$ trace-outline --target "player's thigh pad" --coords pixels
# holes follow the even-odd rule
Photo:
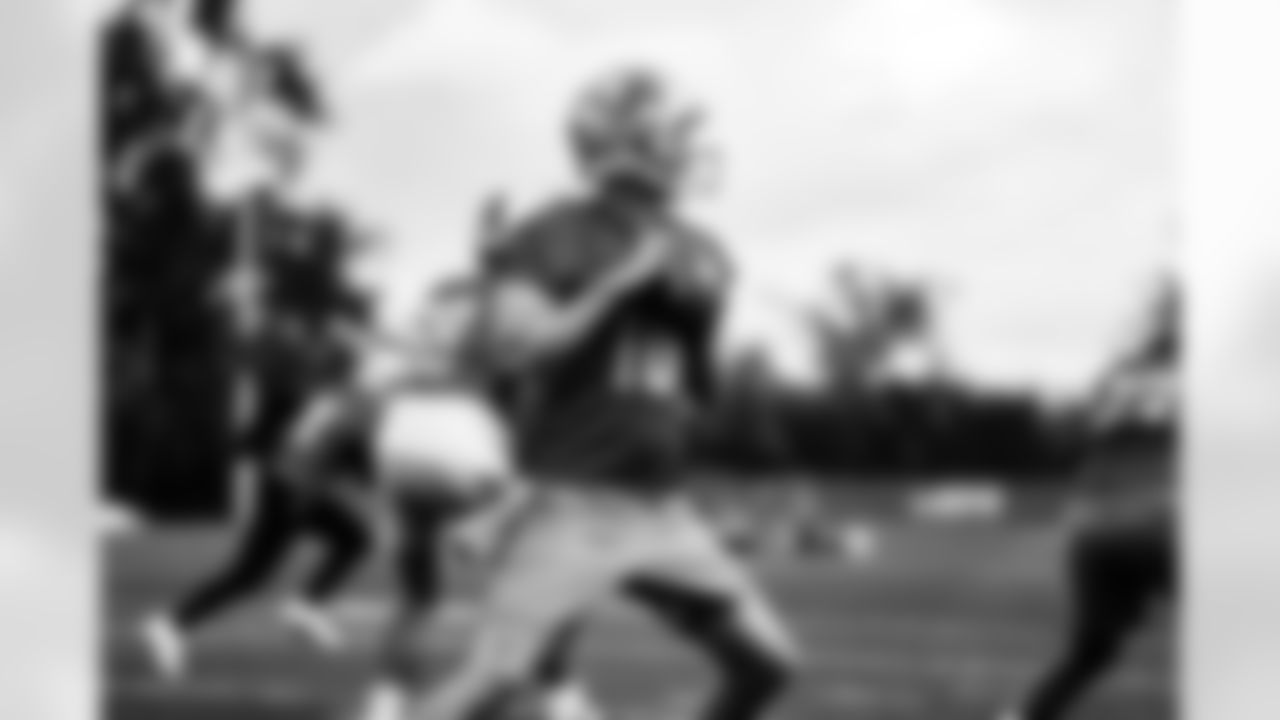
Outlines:
[[[317,451],[321,443],[341,425],[345,424],[349,412],[346,396],[338,391],[326,391],[313,394],[303,405],[287,436],[288,449],[296,453],[308,453]]]
[[[515,474],[506,430],[501,421],[482,399],[468,393],[443,389],[404,397],[389,403],[377,433],[375,449],[380,479],[397,492],[466,496],[484,491],[486,485],[505,482]]]
[[[600,393],[555,410],[527,424],[521,435],[519,448],[522,465],[537,473],[555,476],[609,480],[616,484],[653,486],[671,483],[681,475],[687,450],[687,413],[670,403],[615,393]]]
[[[622,532],[599,513],[596,505],[571,494],[542,489],[521,509],[493,563],[489,567],[481,591],[470,649],[469,662],[510,675],[524,675],[530,672],[563,628],[587,611],[620,582],[626,571],[629,547]]]
[[[746,564],[733,554],[707,520],[688,503],[676,499],[653,506],[642,534],[634,539],[637,546],[629,577],[629,588],[642,596],[680,598],[714,613],[707,621],[724,623],[723,629],[738,635],[740,639],[766,648],[773,654],[793,658],[797,655],[795,642],[777,610]]]

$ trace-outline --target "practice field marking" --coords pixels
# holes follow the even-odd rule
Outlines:
[[[157,679],[133,678],[109,684],[108,689],[111,695],[125,697],[132,700],[152,700],[227,704],[236,703],[246,703],[278,707],[293,707],[315,703],[325,699],[317,691],[317,686],[298,682],[288,682],[277,680],[233,681],[223,678],[203,678],[197,682],[174,682]]]
[[[177,684],[161,680],[132,679],[112,686],[110,693],[118,699],[134,702],[157,702],[186,705],[195,704],[251,706],[278,711],[295,710],[320,706],[327,707],[353,702],[358,696],[339,698],[318,692],[316,685],[300,681],[261,680],[236,682],[217,677],[196,682]],[[804,704],[844,711],[882,711],[896,707],[904,708],[919,703],[919,693],[898,689],[890,692],[882,688],[845,686],[823,686],[812,688],[807,697],[795,698]],[[628,707],[612,715],[621,718],[659,718],[692,716],[691,712],[705,701],[705,689],[687,690],[669,692],[640,708]]]
[[[886,641],[875,646],[811,646],[806,649],[810,674],[829,681],[834,674],[849,679],[842,687],[858,687],[861,678],[892,676],[909,676],[933,679],[959,688],[1005,686],[1026,682],[1044,660],[1041,653],[992,654],[975,651],[964,645],[936,642],[926,636],[896,643]],[[645,633],[634,641],[587,643],[585,656],[606,666],[628,665],[665,666],[685,652],[658,633]],[[282,629],[273,633],[260,631],[211,635],[195,645],[197,663],[201,649],[207,652],[242,650],[269,657],[273,652],[286,659],[308,652],[301,643],[292,651],[287,651],[288,633]],[[1149,694],[1167,691],[1169,684],[1166,674],[1154,668],[1128,666],[1106,682],[1116,692],[1127,694]],[[334,662],[361,665],[375,645],[373,636],[361,636],[346,655],[335,658]],[[805,627],[804,635],[823,637]],[[617,635],[617,627],[608,626],[607,633]],[[113,644],[119,645],[120,637],[114,633]],[[904,646],[889,648],[885,644]]]
[[[302,680],[264,679],[260,678],[235,680],[222,677],[208,677],[180,682],[139,677],[134,677],[111,684],[108,689],[117,699],[187,703],[250,704],[281,709],[333,703],[334,697],[323,693],[327,686]],[[833,683],[828,680],[811,688],[801,700],[848,710],[884,709],[889,706],[906,706],[919,699],[919,691],[910,691],[900,688],[890,691],[879,685],[860,685],[852,683]],[[644,710],[622,715],[667,717],[684,716],[685,712],[651,714],[656,711],[686,711],[699,705],[705,698],[705,689],[685,689],[669,691]]]
[[[847,613],[828,611],[791,614],[791,623],[805,632],[820,638],[882,636],[891,639],[901,635],[910,635],[938,642],[960,642],[989,641],[994,637],[1001,638],[1002,644],[1041,645],[1037,640],[1042,631],[1023,628],[991,628],[989,623],[951,618],[914,618],[901,613],[881,611],[870,612],[854,610]],[[334,614],[342,626],[362,636],[375,632],[389,618],[394,602],[386,598],[366,597],[344,601],[335,607]],[[263,625],[274,626],[267,634],[285,635],[289,633],[259,610],[229,621],[220,628],[210,629],[207,638],[233,639],[263,637]],[[626,632],[647,631],[648,620],[641,611],[617,603],[604,605],[591,616],[607,623],[612,630]],[[436,622],[443,632],[453,632],[473,621],[475,614],[474,607],[465,602],[450,602],[442,607]],[[111,630],[112,638],[125,639],[136,634],[130,625],[115,624]]]
[[[857,568],[836,557],[758,558],[751,565],[808,652],[807,661],[785,715],[801,720],[974,718],[1024,688],[1058,646],[1064,604],[1056,545],[1048,533],[1015,529],[954,532],[929,529],[891,529],[879,562]],[[164,682],[152,674],[134,625],[144,610],[186,582],[203,553],[180,538],[177,545],[163,537],[124,552],[113,549],[105,672],[105,695],[113,720],[173,720],[190,716],[293,719],[341,716],[368,676],[379,629],[394,605],[387,573],[378,570],[361,579],[335,608],[338,622],[348,631],[350,652],[326,658],[290,632],[275,618],[275,594],[210,628],[193,641],[193,674],[183,683]],[[703,663],[648,620],[644,612],[622,602],[603,604],[583,650],[582,668],[622,720],[662,720],[704,698]],[[1099,720],[1166,720],[1176,682],[1169,670],[1173,641],[1163,627],[1145,635],[1099,691]],[[456,650],[461,628],[474,617],[469,599],[470,572],[460,576],[459,591],[445,606],[440,648]]]
[[[914,644],[940,645],[985,643],[999,646],[1001,650],[1042,652],[1054,643],[1054,628],[993,626],[990,619],[912,617],[909,613],[880,610],[871,611],[855,609],[845,612],[832,607],[803,613],[790,613],[788,619],[800,634],[829,641],[856,642],[898,642],[906,640]],[[337,604],[334,611],[339,623],[358,639],[372,639],[391,613],[395,601],[387,597],[367,595],[350,598]],[[257,609],[229,621],[224,627],[211,629],[206,638],[216,644],[233,644],[245,639],[256,640],[269,636],[284,638],[290,633]],[[620,602],[604,604],[592,617],[607,622],[611,632],[652,632],[644,613]],[[454,600],[442,606],[437,622],[442,632],[453,633],[474,620],[474,607],[467,602]],[[113,640],[128,641],[134,632],[129,625],[114,624],[111,633]],[[1150,642],[1160,643],[1163,638],[1143,636],[1138,643],[1143,649]]]
[[[829,608],[784,616],[801,635],[839,643],[873,642],[900,642],[908,638],[913,644],[947,645],[969,645],[983,643],[998,645],[1002,650],[1041,653],[1056,642],[1056,625],[1044,628],[992,626],[990,621],[955,618],[912,617],[903,612],[854,610],[846,612]],[[388,598],[364,597],[353,599],[341,605],[337,613],[344,623],[359,631],[373,631],[385,621],[393,605]],[[619,602],[605,604],[592,617],[609,622],[611,632],[653,632],[643,612]],[[464,602],[453,602],[444,607],[439,621],[446,632],[464,626],[474,618],[474,607]],[[1137,645],[1145,650],[1149,642],[1160,642],[1160,638],[1143,636]]]

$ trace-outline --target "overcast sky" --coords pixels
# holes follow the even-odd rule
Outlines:
[[[841,256],[934,279],[945,288],[939,313],[944,341],[961,370],[984,380],[1067,388],[1089,377],[1129,324],[1155,269],[1171,261],[1174,206],[1170,130],[1172,7],[1162,0],[331,0],[267,0],[252,5],[253,22],[267,32],[305,38],[336,97],[341,122],[327,141],[317,182],[387,233],[390,243],[374,272],[387,280],[390,316],[401,317],[429,278],[462,268],[477,204],[488,193],[501,190],[523,209],[569,185],[571,174],[561,140],[564,108],[584,79],[621,61],[652,61],[707,103],[727,164],[721,189],[692,208],[731,242],[745,276],[729,329],[732,342],[768,341],[786,368],[803,371],[806,344],[787,306],[819,297],[830,262]]]

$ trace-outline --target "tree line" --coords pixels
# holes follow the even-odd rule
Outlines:
[[[924,284],[900,279],[875,280],[852,265],[835,270],[836,300],[809,313],[809,332],[819,355],[821,370],[818,383],[800,387],[781,381],[764,352],[756,348],[731,357],[723,370],[717,401],[704,425],[699,449],[704,466],[730,470],[744,477],[800,476],[849,482],[868,477],[913,479],[952,475],[997,477],[1029,482],[1063,479],[1118,455],[1167,456],[1174,452],[1177,438],[1176,375],[1180,321],[1176,285],[1162,283],[1111,364],[1098,375],[1095,391],[1068,403],[1049,404],[1031,392],[978,388],[949,371],[944,348],[937,347],[932,332],[936,298]],[[931,371],[910,378],[890,373],[894,353],[910,343],[921,347],[933,361]]]
[[[244,325],[276,311],[303,312],[319,317],[336,313],[368,312],[369,299],[348,281],[347,270],[363,239],[353,219],[336,206],[290,204],[268,192],[258,194],[232,212],[213,201],[201,184],[207,157],[178,139],[192,127],[199,142],[204,97],[174,78],[176,50],[198,43],[228,53],[252,53],[269,80],[271,99],[287,110],[312,121],[324,114],[323,96],[296,46],[255,39],[241,25],[235,0],[197,0],[177,22],[157,22],[154,13],[175,12],[159,4],[129,3],[105,25],[99,40],[99,204],[103,230],[99,322],[101,330],[100,403],[101,490],[106,496],[167,513],[200,514],[224,511],[230,503],[233,467],[245,399],[238,383],[245,370]],[[251,243],[245,245],[238,222],[248,216],[255,222]]]
[[[123,185],[113,180],[131,147],[181,121],[192,100],[165,83],[155,41],[134,17],[125,13],[108,26],[102,40],[101,206],[105,230],[101,290],[103,491],[167,513],[206,513],[223,511],[229,503],[237,417],[238,330],[253,283],[243,272],[250,267],[272,292],[255,300],[262,312],[289,306],[322,317],[369,303],[345,278],[360,239],[354,221],[336,206],[298,210],[263,197],[255,199],[260,242],[249,266],[226,215],[211,208],[199,189],[199,158],[176,147],[155,152]],[[1168,452],[1176,429],[1169,414],[1124,412],[1101,427],[1093,418],[1139,368],[1175,361],[1178,329],[1176,291],[1164,287],[1146,324],[1134,331],[1133,348],[1118,353],[1116,367],[1099,378],[1099,395],[1066,409],[1049,406],[1030,394],[979,389],[948,372],[945,349],[933,340],[939,300],[926,283],[875,276],[854,263],[837,267],[830,278],[835,297],[823,305],[797,310],[820,361],[820,381],[800,388],[782,381],[762,350],[742,351],[725,359],[715,399],[702,421],[695,451],[703,469],[749,480],[801,476],[853,481],[867,477],[916,478],[950,474],[981,474],[1031,479],[1067,476],[1110,441]],[[274,54],[287,64],[281,98],[313,112],[323,105],[318,85],[287,52]],[[935,370],[912,379],[889,373],[895,353],[908,344],[924,349]],[[226,34],[234,2],[205,1],[200,23]],[[481,215],[494,223],[502,208],[491,204]]]

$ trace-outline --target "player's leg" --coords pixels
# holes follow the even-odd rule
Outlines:
[[[585,630],[585,619],[569,623],[556,633],[536,665],[529,680],[529,692],[538,706],[537,716],[556,720],[595,720],[603,716],[595,701],[578,676],[573,660],[579,640]],[[448,530],[449,539],[445,544],[464,560],[484,562],[498,553],[506,543],[517,541],[511,537],[514,523],[524,505],[531,497],[531,486],[525,482],[509,481],[489,484],[488,490],[476,499],[476,504],[451,523]]]
[[[335,454],[344,446],[363,436],[374,422],[381,398],[355,387],[335,386],[313,395],[298,415],[283,444],[279,465],[294,481],[303,484],[314,483],[324,478],[334,470]]]
[[[585,621],[579,621],[568,624],[558,632],[554,640],[549,646],[547,652],[535,667],[535,677],[538,682],[550,686],[564,682],[573,677],[573,650],[585,629]]]
[[[189,634],[226,611],[238,602],[259,591],[286,557],[298,533],[295,500],[284,483],[268,480],[261,481],[257,507],[230,558],[216,573],[179,602],[174,610],[158,613],[144,622],[144,639],[161,671],[167,675],[176,676],[184,673],[186,664],[186,639]]]
[[[1172,571],[1171,537],[1104,527],[1090,527],[1073,542],[1068,581],[1071,593],[1071,617],[1065,644],[1058,657],[1034,689],[1021,712],[1011,715],[1016,720],[1062,720],[1073,710],[1104,673],[1114,666],[1130,638],[1140,629],[1154,604],[1166,598],[1171,589]]]
[[[283,608],[285,621],[320,648],[328,650],[338,649],[343,641],[340,631],[327,612],[328,606],[354,579],[374,545],[374,537],[381,524],[376,512],[377,504],[370,436],[376,429],[371,411],[364,425],[344,424],[344,432],[328,435],[324,446],[310,451],[319,455],[304,465],[311,474],[307,478],[294,478],[309,496],[302,520],[307,533],[319,543],[320,559],[302,585],[300,596],[289,600]],[[329,398],[344,392],[343,388],[336,388],[316,404],[335,402]]]
[[[425,486],[456,489],[460,481],[417,482],[417,492],[397,494],[401,541],[396,550],[396,573],[398,580],[398,604],[384,638],[379,665],[363,711],[364,718],[402,718],[413,690],[426,684],[428,665],[422,640],[433,622],[441,618],[438,613],[444,599],[446,566],[457,556],[461,542],[467,559],[485,562],[505,544],[508,527],[528,496],[521,485],[512,481],[476,482],[477,496],[465,499],[440,492],[421,492]],[[543,682],[541,673],[533,681],[549,698],[550,716],[559,720],[590,720],[596,716],[589,702],[568,676],[548,671]],[[459,532],[469,536],[460,540]]]
[[[434,386],[394,395],[401,382],[384,385],[356,398],[355,414],[344,419],[347,430],[329,437],[334,466],[351,475],[377,476],[376,494],[391,501],[396,539],[394,553],[398,588],[398,604],[388,630],[375,680],[372,705],[379,707],[400,706],[403,690],[419,672],[414,640],[433,619],[443,598],[445,570],[458,524],[491,526],[495,522],[484,517],[506,507],[505,499],[511,494],[509,459],[502,427],[481,400],[462,388]],[[375,717],[385,717],[389,711],[371,710]],[[472,536],[484,534],[483,528],[466,533]]]
[[[668,622],[681,635],[704,651],[720,671],[722,685],[704,716],[715,720],[750,720],[761,717],[785,689],[799,655],[788,631],[744,566],[727,549],[720,538],[690,504],[677,497],[655,498],[633,493],[626,504],[627,590]],[[609,475],[629,478],[650,489],[675,482],[685,473],[690,430],[686,413],[678,406],[641,397],[615,397],[597,413],[597,425],[612,427],[612,454],[607,463]]]
[[[445,595],[445,536],[451,512],[433,498],[395,495],[395,514],[398,542],[394,548],[395,606],[382,641],[372,683],[362,713],[368,720],[402,718],[409,690],[420,683],[427,669],[418,645],[425,628],[436,615]]]
[[[723,683],[702,716],[708,720],[752,720],[763,717],[784,692],[798,664],[798,649],[787,627],[750,574],[691,509],[680,504],[671,504],[657,515],[648,540],[651,551],[643,571],[634,577],[627,588],[632,596],[652,610],[686,640],[701,648],[717,666]]]
[[[523,481],[491,482],[482,487],[471,506],[450,524],[446,546],[465,561],[483,562],[500,552],[504,544],[515,541],[511,538],[514,523],[525,503],[529,501],[532,493],[531,486]],[[538,716],[555,720],[595,720],[603,716],[593,698],[578,676],[573,660],[579,640],[585,629],[585,621],[575,621],[557,631],[529,677],[529,693],[538,706]]]
[[[260,589],[285,559],[298,533],[296,498],[290,497],[290,489],[277,482],[262,482],[261,501],[240,544],[234,553],[229,564],[208,583],[204,585],[179,606],[176,617],[184,629],[192,629],[206,622],[222,612],[232,603]]]
[[[605,715],[581,680],[574,662],[574,657],[587,624],[585,618],[577,618],[567,623],[556,633],[544,655],[535,667],[531,682],[540,698],[541,716],[553,720],[595,720]]]
[[[531,684],[539,665],[563,630],[609,586],[615,567],[596,535],[604,529],[585,504],[562,497],[537,499],[523,509],[495,559],[478,601],[477,616],[471,624],[460,660],[432,683],[420,683],[411,704],[411,716],[418,720],[466,720],[520,702],[537,689]]]
[[[282,616],[286,623],[319,649],[336,652],[343,645],[344,639],[338,626],[330,616],[332,602],[355,578],[373,545],[370,521],[357,509],[335,497],[322,495],[310,499],[312,505],[305,510],[302,522],[306,531],[319,545],[320,555],[319,560],[302,584],[298,596],[288,599],[281,608]]]
[[[309,524],[322,544],[324,554],[303,586],[303,597],[310,604],[317,607],[324,607],[352,580],[372,546],[369,527],[359,512],[338,501],[329,500],[313,510],[314,514]]]
[[[320,537],[329,556],[328,568],[321,568],[321,573],[328,576],[313,581],[323,593],[325,584],[336,585],[355,563],[364,543],[362,529],[354,524],[354,518],[343,518],[340,507],[319,491],[325,489],[319,477],[290,475],[288,466],[281,462],[292,436],[306,419],[306,412],[327,397],[330,392],[312,383],[300,364],[294,348],[265,343],[257,349],[255,370],[260,380],[254,409],[245,439],[245,451],[264,480],[276,488],[281,501],[290,505],[290,543],[304,535]],[[318,605],[304,597],[287,601],[281,609],[284,622],[320,647],[335,648],[340,642],[335,626],[327,619]],[[289,547],[280,547],[276,562],[282,561]],[[274,565],[259,570],[267,576],[275,569]],[[316,472],[325,469],[317,465]]]
[[[382,666],[365,708],[366,717],[398,717],[407,700],[404,696],[424,685],[427,647],[420,645],[423,627],[431,624],[443,592],[442,579],[445,563],[459,550],[472,558],[488,558],[504,545],[506,531],[523,507],[529,487],[512,479],[509,451],[501,424],[477,398],[456,389],[438,388],[413,395],[392,407],[377,443],[381,480],[399,502],[403,541],[399,558],[403,598],[384,645]]]

